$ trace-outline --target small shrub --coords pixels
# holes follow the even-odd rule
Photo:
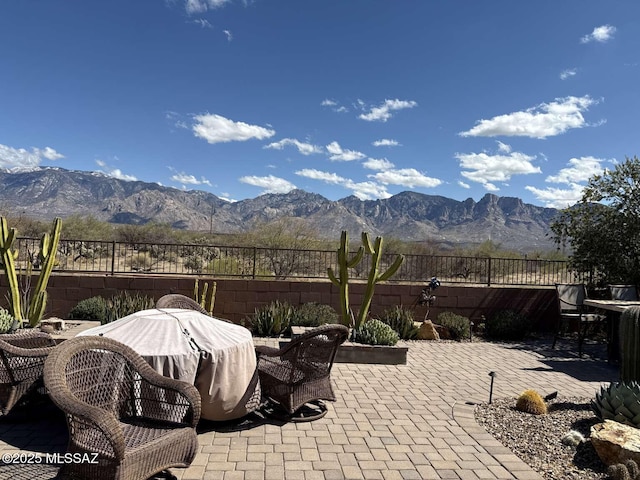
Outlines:
[[[0,307],[0,334],[9,333],[14,329],[15,318],[13,316],[9,311],[5,309]]]
[[[516,409],[523,412],[538,415],[547,414],[547,406],[544,400],[537,391],[530,389],[524,391],[518,398],[516,402]]]
[[[530,325],[527,317],[524,315],[512,310],[503,310],[497,312],[486,321],[485,334],[490,338],[498,340],[522,340],[528,333]]]
[[[254,335],[259,336],[279,336],[289,329],[291,320],[293,316],[294,309],[289,303],[276,300],[265,306],[255,310],[255,312],[250,320],[251,328]]]
[[[399,339],[398,334],[388,325],[377,319],[370,319],[354,331],[354,340],[360,343],[374,345],[395,345]]]
[[[155,302],[153,298],[139,293],[130,294],[126,290],[106,300],[106,307],[105,318],[102,323],[108,323],[124,317],[136,312],[154,308]]]
[[[339,317],[334,308],[329,305],[312,302],[303,304],[295,309],[290,322],[291,326],[312,327],[316,327],[325,324],[332,324],[339,323]]]
[[[413,339],[417,336],[418,329],[414,324],[414,319],[412,311],[401,306],[395,306],[384,311],[380,318],[382,322],[388,325],[398,334],[399,338],[404,340]]]
[[[128,258],[125,263],[133,271],[150,271],[152,267],[153,262],[149,254],[145,252],[139,252],[134,256]]]
[[[460,340],[470,338],[470,322],[468,318],[451,312],[441,312],[437,318],[437,322],[448,329],[451,335],[451,338],[455,340]]]
[[[81,320],[98,320],[104,323],[106,316],[106,302],[104,298],[100,296],[95,296],[80,301],[72,308],[68,315],[68,319]]]

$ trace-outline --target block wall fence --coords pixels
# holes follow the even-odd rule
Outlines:
[[[557,308],[554,287],[495,287],[459,285],[444,285],[435,291],[436,299],[428,317],[434,321],[440,312],[449,311],[468,317],[477,324],[483,315],[488,318],[497,310],[510,309],[526,314],[539,330],[551,330],[557,320]],[[216,281],[217,287],[214,315],[239,323],[257,308],[276,299],[296,305],[308,302],[324,303],[339,309],[339,289],[328,281],[305,281],[233,279],[217,279],[209,277],[199,277],[200,284]],[[107,298],[122,291],[137,292],[157,299],[168,293],[180,293],[192,298],[195,276],[103,275],[53,274],[49,279],[46,317],[66,318],[70,310],[81,300],[99,295]],[[389,284],[377,284],[371,308],[372,314],[378,314],[390,307],[397,305],[413,306],[425,284]],[[365,283],[354,283],[350,286],[351,302],[355,310],[359,306],[365,289]],[[6,306],[7,283],[3,275],[0,281],[0,305]],[[426,312],[426,306],[414,306],[415,320],[422,320]],[[38,280],[34,277],[32,285]]]

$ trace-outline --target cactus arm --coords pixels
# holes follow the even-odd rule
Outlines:
[[[10,304],[11,313],[16,320],[23,320],[20,299],[20,288],[15,267],[14,257],[17,257],[17,251],[12,251],[11,248],[16,236],[16,230],[13,228],[9,229],[7,223],[6,218],[0,216],[0,252],[2,255],[5,275],[9,286]]]
[[[32,295],[27,316],[30,324],[33,328],[39,323],[43,316],[47,298],[46,294],[46,290],[49,279],[54,266],[55,266],[57,249],[60,238],[62,223],[61,218],[56,218],[52,225],[51,233],[46,233],[42,236],[39,255],[42,265],[39,277]]]
[[[380,261],[382,256],[383,244],[383,238],[379,236],[372,245],[366,232],[362,232],[362,242],[368,254],[372,255],[372,261],[367,281],[367,285],[356,323],[355,328],[359,328],[366,321],[373,297],[376,284],[380,282],[388,279],[397,272],[404,260],[404,256],[401,255],[397,257],[392,265],[384,272],[380,274]]]

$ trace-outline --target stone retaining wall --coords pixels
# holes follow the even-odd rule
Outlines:
[[[484,316],[488,317],[497,310],[511,309],[524,313],[542,330],[550,330],[555,323],[557,316],[555,289],[551,287],[497,287],[454,285],[443,285],[435,293],[437,298],[428,318],[436,319],[439,312],[450,311],[468,317],[476,323]],[[101,275],[55,274],[49,280],[47,315],[65,318],[72,307],[80,300],[98,295],[109,297],[123,290],[149,295],[157,299],[166,293],[179,293],[192,296],[195,278],[191,276],[118,275],[112,276]],[[217,291],[214,314],[238,323],[258,307],[276,299],[289,302],[294,305],[310,302],[327,303],[338,309],[339,301],[339,289],[328,281],[285,281],[226,279],[216,279]],[[424,284],[378,284],[371,308],[374,315],[394,305],[413,306]],[[350,284],[351,302],[355,310],[360,303],[366,286],[361,283]],[[0,305],[6,305],[6,280],[1,276],[0,285]],[[422,320],[426,312],[425,307],[415,306],[415,320]],[[200,282],[212,282],[211,278],[201,277]],[[32,285],[37,282],[35,276]]]

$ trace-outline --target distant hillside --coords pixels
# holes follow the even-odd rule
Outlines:
[[[447,198],[406,191],[387,199],[364,201],[352,196],[336,201],[328,200],[320,195],[297,190],[284,194],[269,194],[233,203],[227,202],[212,194],[201,191],[185,191],[140,181],[128,182],[92,172],[73,171],[57,168],[43,168],[37,170],[13,173],[0,170],[0,206],[3,211],[45,219],[59,216],[63,218],[74,214],[91,215],[100,220],[116,223],[141,224],[152,221],[167,223],[175,228],[230,233],[242,231],[256,221],[267,221],[282,217],[297,217],[309,220],[324,237],[333,238],[344,228],[357,237],[361,231],[416,241],[429,240],[448,245],[469,245],[491,239],[506,248],[525,250],[553,248],[553,244],[546,236],[549,231],[549,225],[558,210],[525,204],[520,199],[487,194],[479,202],[469,199],[462,202]]]

